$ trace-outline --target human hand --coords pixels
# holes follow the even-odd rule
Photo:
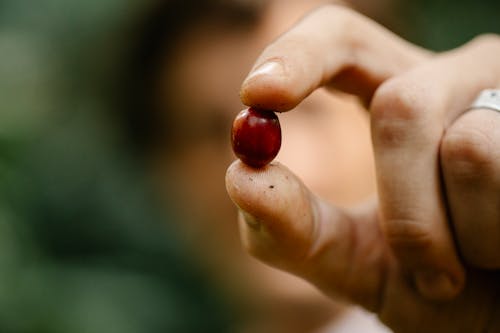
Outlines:
[[[365,18],[345,8],[331,6],[315,11],[266,49],[242,87],[242,99],[245,104],[280,111],[289,111],[319,86],[328,86],[356,94],[370,106],[373,144],[375,155],[378,192],[378,202],[360,206],[350,210],[338,208],[316,197],[285,167],[276,162],[258,171],[235,161],[228,170],[226,178],[228,193],[242,211],[240,222],[243,242],[251,253],[267,263],[306,278],[331,297],[341,297],[360,304],[379,314],[381,319],[398,332],[480,332],[486,329],[500,330],[500,322],[495,322],[499,289],[497,273],[469,267],[499,268],[500,253],[497,233],[500,213],[495,182],[499,158],[494,155],[494,144],[500,137],[494,130],[498,115],[488,110],[465,111],[480,90],[499,86],[500,66],[496,58],[500,47],[499,39],[491,36],[480,38],[456,50],[436,55],[407,43]],[[458,244],[468,265],[464,268],[455,246],[452,229],[457,233]],[[445,303],[431,300],[453,299]]]

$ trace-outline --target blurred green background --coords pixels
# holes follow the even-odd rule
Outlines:
[[[130,17],[137,15],[145,4],[129,0],[41,0],[0,0],[0,332],[144,333],[151,332],[230,332],[238,314],[226,304],[225,297],[204,279],[196,264],[189,257],[173,226],[165,221],[177,219],[174,207],[160,207],[139,154],[127,147],[124,133],[114,120],[110,95],[122,49],[128,39],[122,35]],[[382,23],[416,43],[437,50],[453,48],[482,32],[500,32],[499,1],[443,1],[397,1],[395,8],[380,11]]]
[[[160,213],[140,162],[120,144],[120,135],[109,119],[107,94],[119,27],[138,8],[136,1],[109,0],[103,1],[35,1],[0,1],[0,313],[0,332],[71,332],[75,333],[94,332],[223,332],[228,330],[229,320],[219,295],[215,294],[184,253],[173,230],[163,221],[174,218]]]

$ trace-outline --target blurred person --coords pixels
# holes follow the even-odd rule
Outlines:
[[[241,108],[237,88],[261,48],[283,31],[302,15],[325,1],[275,1],[258,2],[204,1],[160,2],[139,26],[144,27],[137,36],[137,57],[129,67],[139,72],[129,71],[130,76],[124,81],[132,83],[124,100],[128,104],[134,93],[139,99],[120,110],[129,110],[129,123],[141,151],[145,151],[164,197],[174,201],[183,217],[176,226],[190,245],[190,252],[206,270],[207,276],[217,283],[242,311],[242,330],[246,332],[311,332],[329,323],[345,307],[330,302],[301,280],[258,263],[242,251],[236,225],[233,220],[235,212],[223,186],[224,170],[233,157],[228,139],[232,120],[236,110]],[[323,195],[346,205],[366,196],[374,188],[372,171],[368,167],[371,163],[367,117],[354,99],[344,96],[333,97],[325,92],[318,92],[299,108],[305,110],[282,120],[285,135],[283,148],[279,158],[288,161],[302,176],[304,180]],[[336,157],[325,163],[326,150]],[[330,142],[350,142],[349,146],[334,145]],[[333,176],[325,182],[325,173]]]

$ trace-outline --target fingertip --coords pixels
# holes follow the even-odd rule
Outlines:
[[[273,176],[269,177],[268,173],[275,163],[272,163],[260,168],[254,168],[247,165],[238,159],[231,164],[227,169],[225,178],[226,184],[226,189],[230,197],[237,206],[241,209],[255,214],[260,212],[260,208],[265,201],[263,199],[263,195],[269,195],[267,190],[273,187],[273,184],[266,185],[273,182],[271,180]],[[272,200],[272,198],[268,198],[267,200]]]
[[[287,208],[286,203],[289,201],[295,201],[303,198],[296,195],[302,192],[302,185],[298,179],[284,166],[278,162],[273,162],[261,168],[254,168],[247,165],[239,160],[235,160],[229,167],[226,173],[226,188],[229,195],[235,204],[241,209],[259,218],[274,218],[283,214]]]
[[[266,61],[252,70],[243,83],[240,92],[240,98],[243,104],[250,106],[281,112],[290,110],[298,104],[301,96],[299,96],[294,92],[294,88],[284,61],[279,58],[275,58]]]
[[[241,235],[243,244],[249,253],[266,262],[282,267],[285,262],[291,263],[301,258],[310,247],[314,215],[311,204],[309,192],[297,177],[284,166],[276,161],[262,168],[257,169],[249,167],[237,160],[228,169],[226,175],[226,186],[229,195],[240,211],[239,218]]]
[[[450,300],[459,295],[465,285],[465,270],[455,249],[454,244],[443,224],[429,224],[418,222],[414,219],[384,219],[382,224],[385,237],[403,272],[408,273],[416,291],[425,299],[436,301],[443,301]]]
[[[440,273],[429,271],[422,272],[416,272],[415,279],[416,286],[422,296],[430,300],[443,301],[451,300],[452,299],[459,295],[463,288],[465,283],[465,278],[464,274],[458,274],[458,276],[453,277],[447,273],[442,272]]]

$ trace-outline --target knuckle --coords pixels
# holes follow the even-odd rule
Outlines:
[[[496,34],[492,33],[486,33],[477,36],[470,41],[470,45],[479,47],[480,48],[485,47],[489,47],[491,46],[500,49],[500,36]]]
[[[418,119],[422,116],[421,111],[423,108],[417,87],[408,80],[397,78],[395,79],[391,79],[382,84],[375,94],[372,102],[371,111],[373,114],[374,120],[383,121],[402,121],[406,122]]]
[[[351,28],[354,26],[358,26],[363,20],[359,14],[353,10],[343,5],[337,4],[326,4],[319,7],[310,14],[310,19],[315,23],[319,22],[323,22],[328,25],[325,29],[331,28],[331,23],[334,22],[336,29],[339,33],[340,36],[349,36],[353,29]],[[349,37],[345,38],[349,40]]]
[[[379,143],[386,145],[396,145],[413,137],[414,133],[412,129],[421,125],[424,121],[427,108],[423,101],[427,100],[425,91],[413,83],[409,80],[399,78],[386,81],[376,92],[373,98],[370,109],[372,121],[372,129],[374,137]]]
[[[495,159],[493,152],[493,148],[492,139],[485,133],[479,129],[464,127],[463,128],[447,131],[443,139],[441,150],[443,165],[447,173],[456,179],[469,180],[475,180],[491,173]]]
[[[426,250],[432,246],[432,234],[428,224],[421,223],[414,220],[402,219],[393,219],[385,221],[384,229],[386,238],[391,247],[403,252],[410,251],[409,252]]]
[[[342,5],[336,4],[326,4],[319,7],[314,11],[313,10],[313,15],[318,15],[323,16],[323,15],[329,18],[334,18],[342,20],[344,19],[349,20],[355,15],[355,12],[347,7]]]

